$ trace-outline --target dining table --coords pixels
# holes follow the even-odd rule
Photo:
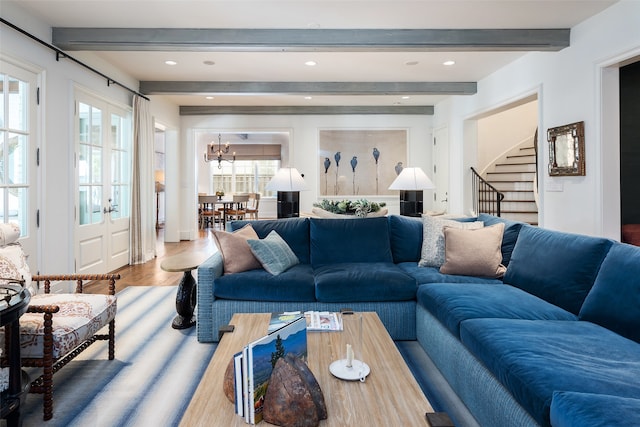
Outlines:
[[[233,198],[227,198],[221,197],[214,195],[199,195],[198,201],[200,206],[204,209],[210,209],[215,210],[218,206],[222,206],[223,210],[222,209],[221,221],[223,230],[226,229],[226,222],[227,212],[233,208],[234,202]]]

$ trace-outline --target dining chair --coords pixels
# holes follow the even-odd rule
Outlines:
[[[246,206],[249,199],[249,194],[237,194],[233,196],[233,204],[231,209],[227,209],[226,214],[226,221],[240,219],[244,219],[246,212]]]
[[[260,198],[260,193],[250,193],[249,196],[248,202],[247,202],[245,211],[248,219],[253,219],[258,220],[258,213]]]

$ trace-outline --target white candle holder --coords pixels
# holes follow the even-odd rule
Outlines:
[[[363,318],[361,313],[346,312],[342,314],[343,329],[341,336],[339,351],[342,357],[332,363],[329,368],[331,373],[340,379],[353,381],[358,380],[364,383],[367,376],[370,372],[369,366],[364,362],[362,357],[363,339]]]

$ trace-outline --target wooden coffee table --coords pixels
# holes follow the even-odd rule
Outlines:
[[[316,377],[324,395],[329,419],[320,422],[320,426],[429,426],[424,414],[433,410],[376,313],[363,313],[363,358],[372,370],[364,383],[357,381],[343,381],[333,376],[328,369],[331,362],[341,358],[340,332],[308,332],[308,366]],[[234,406],[225,396],[223,390],[223,379],[226,368],[233,355],[239,351],[249,342],[266,334],[271,314],[235,314],[230,323],[236,330],[223,336],[205,373],[179,425],[188,427],[217,425],[232,426],[246,426],[244,419],[234,414]],[[271,425],[263,421],[261,425]]]

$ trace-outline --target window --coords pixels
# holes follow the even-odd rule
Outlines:
[[[30,145],[29,112],[29,84],[7,74],[0,74],[0,222],[15,222],[19,224],[22,238],[29,234],[28,205],[30,194],[28,162]]]
[[[265,190],[265,186],[275,174],[279,168],[280,164],[280,160],[237,160],[232,163],[222,162],[222,169],[218,169],[217,162],[211,162],[213,174],[213,188],[215,192],[222,190],[225,194],[232,193],[259,193],[263,197],[275,196],[274,192]]]

